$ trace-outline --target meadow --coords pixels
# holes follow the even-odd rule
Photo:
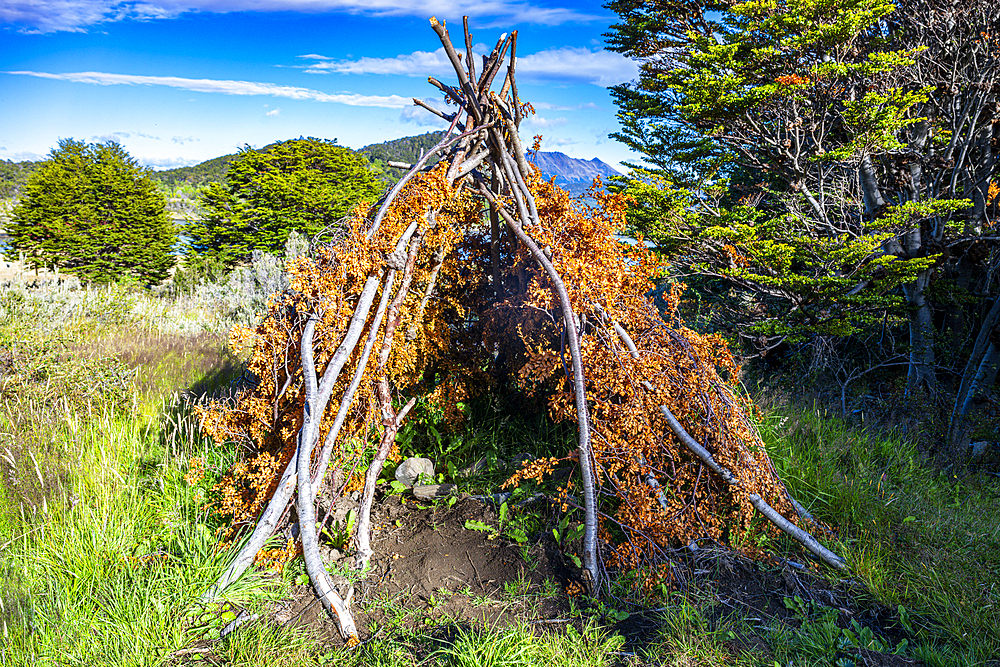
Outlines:
[[[618,572],[612,595],[589,601],[558,578],[499,582],[490,596],[464,588],[440,590],[406,604],[375,592],[359,604],[366,621],[361,646],[348,651],[338,639],[278,613],[310,595],[302,563],[294,560],[280,572],[253,571],[210,604],[200,598],[224,568],[232,551],[216,549],[221,522],[211,506],[213,487],[240,452],[202,438],[195,407],[237,389],[244,369],[226,347],[227,328],[250,317],[276,279],[271,266],[219,285],[155,294],[125,284],[87,290],[70,279],[31,287],[28,273],[0,289],[0,609],[2,665],[413,665],[885,665],[999,665],[1000,648],[1000,485],[990,469],[937,470],[903,434],[846,422],[818,407],[780,398],[769,403],[759,425],[770,454],[792,491],[828,529],[825,542],[850,562],[847,574],[817,568],[784,539],[743,545],[746,556],[702,544],[698,552],[677,549],[678,577],[658,587],[638,587],[636,573]],[[473,495],[492,492],[507,473],[499,463],[514,452],[544,455],[566,441],[565,428],[521,415],[497,403],[456,434],[439,429],[433,413],[417,411],[402,435],[409,452],[435,457],[442,479]],[[572,568],[574,516],[557,518],[546,503],[513,502],[472,531],[521,551],[529,564],[542,552]],[[488,466],[469,478],[455,472],[480,460]],[[421,507],[428,517],[443,517],[448,506]]]

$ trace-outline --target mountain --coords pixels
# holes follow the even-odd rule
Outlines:
[[[550,152],[538,151],[528,155],[529,161],[533,162],[547,178],[555,177],[556,183],[560,185],[584,185],[589,187],[593,180],[598,177],[605,179],[611,176],[618,176],[622,174],[596,157],[590,160],[572,158],[561,152]]]
[[[591,160],[572,158],[561,152],[538,151],[528,155],[528,159],[538,167],[546,178],[555,178],[557,184],[575,195],[583,194],[596,177],[606,178],[622,174],[596,157]],[[441,136],[441,132],[429,132],[421,135],[405,137],[363,147],[358,151],[368,156],[374,167],[386,175],[387,180],[396,181],[404,175],[405,170],[388,166],[386,162],[393,161],[414,163],[428,150],[437,144]],[[428,164],[434,164],[438,158],[432,158]]]

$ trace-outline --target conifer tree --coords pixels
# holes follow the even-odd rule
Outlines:
[[[64,138],[40,168],[31,176],[12,215],[12,224],[8,230],[13,250],[25,252],[26,260],[34,267],[57,267],[77,276],[83,281],[101,284],[127,278],[149,285],[161,282],[176,261],[171,251],[176,241],[176,230],[166,214],[166,200],[148,173],[116,142],[89,144]]]
[[[744,2],[615,0],[607,5],[623,19],[608,35],[610,47],[641,61],[640,80],[613,88],[623,129],[614,136],[644,155],[654,171],[626,186],[639,202],[631,222],[671,248],[679,262],[700,275],[718,277],[755,301],[740,329],[762,349],[815,334],[848,335],[888,313],[909,324],[909,388],[936,388],[935,340],[948,340],[950,350],[971,347],[969,333],[989,308],[985,298],[972,311],[954,307],[953,279],[985,297],[997,290],[982,259],[992,256],[990,222],[997,203],[989,194],[997,169],[997,124],[988,122],[1000,98],[996,13],[985,0],[958,3],[933,0],[752,0]]]
[[[202,203],[205,213],[203,219],[186,230],[191,239],[189,250],[196,254],[214,256],[229,265],[248,259],[254,249],[279,254],[292,230],[311,237],[322,230],[332,228],[360,201],[374,202],[383,187],[364,157],[329,140],[309,138],[279,142],[258,151],[246,146],[230,165],[224,184],[211,183],[203,196]]]

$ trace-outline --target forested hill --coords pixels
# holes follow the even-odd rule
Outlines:
[[[385,175],[387,180],[396,181],[405,174],[405,170],[388,166],[388,161],[395,161],[412,164],[419,160],[423,155],[440,141],[441,132],[434,131],[419,135],[405,137],[363,147],[358,151],[366,155],[376,169]],[[434,164],[439,159],[435,156],[429,160],[429,164]]]
[[[230,163],[236,158],[238,154],[230,154],[208,160],[193,166],[177,168],[152,173],[153,178],[171,187],[175,187],[186,184],[196,187],[212,182],[223,182]]]
[[[16,197],[27,181],[30,175],[37,169],[41,162],[24,161],[20,162],[13,162],[4,160],[0,160],[0,199],[12,199]]]

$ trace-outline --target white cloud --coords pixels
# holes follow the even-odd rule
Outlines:
[[[11,71],[4,73],[98,85],[159,85],[198,92],[234,95],[261,95],[301,100],[337,103],[353,106],[400,108],[410,105],[410,100],[396,95],[382,96],[363,95],[352,93],[340,93],[332,94],[305,88],[267,83],[230,80],[194,79],[177,77],[130,75],[97,72],[55,73],[28,71]]]
[[[0,159],[7,160],[14,162],[31,161],[38,161],[47,159],[49,156],[28,151],[8,152],[6,148],[2,148],[0,151]]]
[[[188,143],[200,141],[200,139],[191,136],[185,137],[175,136],[171,138],[171,142],[176,144],[181,145]]]
[[[535,115],[533,116],[527,116],[524,121],[527,125],[539,128],[549,128],[564,125],[568,122],[566,118],[562,117],[552,119],[548,119],[541,116]]]
[[[203,161],[199,159],[183,158],[179,157],[167,158],[138,157],[137,162],[142,166],[151,168],[155,170],[162,170],[195,165]]]
[[[516,65],[519,80],[540,82],[588,83],[604,87],[629,81],[638,75],[637,64],[620,54],[608,51],[566,46],[518,57]],[[453,71],[444,49],[440,48],[434,52],[418,51],[387,58],[366,57],[350,60],[336,60],[314,54],[298,57],[316,61],[304,66],[307,73],[369,74],[419,76],[448,74]],[[485,47],[474,48],[474,53],[485,51]]]
[[[615,85],[634,79],[639,74],[636,63],[620,54],[604,50],[592,51],[586,48],[565,46],[544,51],[518,58],[517,71],[521,77],[542,80],[568,82],[585,82],[604,87]]]
[[[529,0],[240,0],[30,0],[0,3],[0,24],[16,25],[26,32],[52,33],[62,31],[81,32],[96,24],[124,20],[148,20],[172,18],[186,13],[273,12],[299,12],[308,13],[341,12],[374,16],[410,16],[424,18],[432,15],[456,18],[466,15],[492,19],[499,23],[530,23],[548,25],[593,21],[602,17],[563,7],[542,7]]]
[[[330,72],[342,74],[354,74],[363,75],[368,74],[422,76],[450,71],[451,66],[443,47],[434,52],[418,51],[389,58],[364,57],[354,60],[335,60],[325,57],[307,66],[306,73]],[[312,56],[298,56],[304,59],[315,58]]]
[[[549,110],[566,111],[575,110],[600,110],[599,106],[592,102],[581,103],[574,105],[560,105],[543,102],[531,102],[534,109]]]
[[[274,109],[266,112],[265,115],[270,117],[277,116],[280,114],[280,108],[276,108]]]

